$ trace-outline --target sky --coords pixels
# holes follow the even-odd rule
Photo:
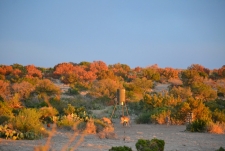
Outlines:
[[[193,64],[199,64],[210,69],[214,69],[222,67],[225,63],[225,0],[65,0],[0,0],[0,64],[9,65],[16,63],[23,65],[34,65],[40,67],[53,67],[58,64],[64,62],[68,62],[79,63],[83,61],[91,62],[100,60],[104,62],[108,65],[119,63],[128,65],[132,68],[137,67],[146,67],[155,64],[162,68],[166,67],[179,68],[185,69]]]

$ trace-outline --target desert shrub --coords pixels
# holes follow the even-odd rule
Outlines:
[[[136,122],[137,123],[153,123],[164,124],[165,122],[165,120],[166,116],[170,115],[170,111],[165,107],[157,107],[159,108],[155,108],[149,112],[143,112],[137,117]]]
[[[56,122],[58,123],[56,123],[58,127],[68,129],[70,129],[68,130],[72,129],[73,125],[74,125],[74,121],[72,119],[68,118],[66,116],[62,118],[60,118],[62,119]]]
[[[164,149],[165,144],[164,140],[162,140],[154,138],[155,139],[149,140],[139,139],[137,143],[135,144],[137,151],[163,151]]]
[[[180,102],[182,103],[178,103],[175,107],[171,109],[171,123],[174,124],[184,124],[186,121],[187,114],[190,112],[190,107],[188,103],[186,102]]]
[[[216,109],[212,114],[212,118],[214,122],[225,122],[225,109],[224,111],[220,111]]]
[[[225,151],[225,149],[222,147],[220,147],[220,148],[215,151]]]
[[[73,87],[74,88],[70,88],[69,87],[68,92],[65,92],[69,95],[78,95],[79,93],[78,89]]]
[[[189,104],[190,110],[193,114],[193,119],[200,119],[206,121],[210,121],[212,116],[210,109],[207,107],[205,105],[202,100],[195,99],[190,97],[190,98],[187,99],[187,103]]]
[[[117,147],[113,147],[110,149],[108,150],[111,151],[131,151],[133,150],[129,147],[125,146],[119,146]]]
[[[155,123],[162,124],[166,123],[165,122],[165,118],[168,116],[169,112],[166,108],[155,108],[152,113],[151,117],[151,121]]]
[[[42,118],[43,122],[52,123],[53,121],[53,116],[57,115],[58,113],[58,112],[55,108],[51,107],[42,107],[41,109],[40,107],[41,120]]]
[[[0,125],[7,122],[8,120],[9,122],[10,117],[8,116],[0,116]]]
[[[217,99],[214,101],[205,102],[205,104],[208,108],[209,107],[210,110],[213,111],[217,109],[218,110],[223,110],[225,105],[225,101],[221,99]]]
[[[98,132],[99,139],[100,137],[101,139],[104,138],[111,139],[115,139],[116,138],[116,134],[114,132],[114,127],[111,125],[107,125],[109,126],[104,127],[102,131]]]
[[[58,114],[64,114],[64,108],[66,108],[68,104],[69,100],[68,102],[64,100],[56,101],[52,99],[49,100],[51,101],[49,101],[52,107],[56,109],[58,109],[56,110],[60,113]]]
[[[13,116],[12,109],[10,106],[7,106],[9,105],[4,102],[0,101],[0,115],[3,116],[12,117]]]
[[[180,87],[172,87],[170,90],[170,94],[171,94],[175,97],[179,97],[183,99],[187,98],[188,97],[192,96],[192,93],[190,87],[182,87],[178,86]]]
[[[76,129],[80,130],[81,131],[85,130],[87,123],[88,122],[81,121],[76,124]]]
[[[217,122],[215,123],[211,122],[207,124],[207,130],[209,133],[220,134],[224,134],[225,130],[225,123],[221,123]]]
[[[35,109],[26,109],[26,108],[19,111],[19,114],[13,118],[11,118],[13,119],[9,122],[12,123],[14,129],[16,129],[26,134],[26,138],[29,139],[34,139],[39,138],[46,134],[45,130],[44,132],[43,130],[43,126],[40,120],[39,120],[41,116],[40,112],[39,112]]]
[[[75,112],[75,107],[70,104],[68,104],[67,108],[64,108],[64,113],[67,115],[69,115]]]
[[[207,122],[204,120],[196,119],[198,120],[196,120],[193,122],[187,125],[186,130],[193,132],[205,132],[207,129]]]
[[[93,119],[89,119],[91,120],[87,121],[85,131],[84,129],[85,133],[91,134],[95,134],[96,133],[96,129],[97,129],[94,123],[94,120]]]
[[[139,124],[141,123],[146,124],[151,122],[151,118],[149,117],[151,117],[151,113],[149,112],[144,112],[146,113],[141,113],[135,120],[136,123]]]
[[[99,119],[94,119],[94,124],[95,124],[97,129],[95,130],[98,132],[102,131],[107,125],[105,122]]]

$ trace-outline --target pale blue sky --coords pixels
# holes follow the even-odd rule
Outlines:
[[[42,67],[53,67],[59,63],[64,62],[71,62],[78,63],[82,61],[94,61],[101,60],[108,64],[122,63],[128,65],[132,68],[139,66],[144,67],[154,64],[158,64],[161,67],[186,68],[192,64],[200,64],[210,69],[219,68],[225,65],[225,0],[120,0],[68,0],[64,1],[52,0],[0,0],[0,64],[5,64],[10,65],[14,63],[18,63],[24,65],[32,64]]]

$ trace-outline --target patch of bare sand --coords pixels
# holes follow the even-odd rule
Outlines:
[[[152,124],[148,125],[140,124],[134,124],[133,122],[131,127],[123,127],[120,123],[119,125],[119,120],[114,120],[115,132],[117,137],[114,139],[101,139],[95,135],[86,135],[82,141],[80,138],[82,134],[80,134],[72,141],[69,140],[74,136],[74,132],[72,131],[58,130],[53,137],[51,141],[51,151],[59,151],[63,149],[67,145],[66,151],[73,149],[76,144],[81,140],[79,146],[75,149],[78,151],[105,151],[109,150],[113,146],[126,146],[130,147],[135,151],[136,151],[135,143],[140,139],[151,139],[156,138],[165,140],[165,151],[214,151],[220,147],[225,148],[225,135],[221,135],[205,133],[195,133],[185,132],[185,126],[176,126],[156,125]],[[15,141],[11,140],[0,139],[0,151],[15,151],[13,150],[22,151],[32,151],[35,146],[42,145],[46,143],[47,138],[39,140],[19,140]]]
[[[164,84],[158,83],[153,90],[155,92],[169,91],[168,90],[168,86],[169,88],[170,84]]]
[[[111,110],[112,107],[110,106],[105,107],[104,109],[100,110],[90,110],[92,113],[94,115],[98,118],[100,118],[108,116],[108,113],[105,113],[110,110]]]

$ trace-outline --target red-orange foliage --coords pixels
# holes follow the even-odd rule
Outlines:
[[[130,71],[131,70],[129,66],[124,64],[116,63],[118,64],[110,65],[109,64],[109,69],[113,71],[115,75],[120,76],[124,78],[128,76],[128,74]]]
[[[97,78],[98,80],[107,79],[111,79],[115,80],[117,78],[114,74],[112,70],[107,70],[109,71],[101,71],[97,73]]]
[[[74,65],[70,63],[60,63],[62,64],[58,64],[55,68],[54,75],[59,75],[60,76],[64,74],[68,74],[73,72],[74,68]]]
[[[16,83],[12,85],[12,88],[13,92],[18,94],[20,99],[27,99],[30,95],[31,92],[35,90],[35,87],[31,84],[29,82],[23,81],[20,83]]]
[[[169,67],[164,68],[166,69],[161,69],[159,70],[160,74],[168,79],[174,78],[175,79],[179,77],[179,71],[176,69],[171,68]]]
[[[50,96],[53,95],[59,95],[61,93],[60,88],[55,85],[48,79],[42,79],[44,80],[39,80],[36,87],[35,91],[39,94],[43,94],[44,93]]]
[[[30,65],[26,66],[27,73],[26,77],[35,77],[42,78],[42,74],[40,70],[39,70],[33,65]]]
[[[0,97],[4,99],[2,100],[8,99],[10,95],[10,84],[9,83],[2,80],[0,80]]]
[[[13,75],[18,76],[22,74],[22,71],[18,69],[14,69],[12,73]]]
[[[93,71],[91,72],[96,73],[103,70],[108,70],[108,66],[102,61],[94,61],[94,62],[90,64],[90,71]]]
[[[66,83],[72,83],[77,81],[77,80],[86,82],[88,81],[92,81],[96,79],[96,74],[91,71],[87,71],[85,66],[74,65],[70,63],[64,63],[57,65],[55,68],[54,75],[61,76],[63,76],[62,81]]]
[[[209,74],[210,70],[207,68],[206,68],[203,66],[199,64],[193,64],[189,67],[188,68],[188,69],[193,70],[197,70],[199,72],[204,72],[208,74]]]
[[[222,67],[218,69],[218,75],[223,78],[225,78],[225,66],[222,66]]]
[[[158,64],[154,64],[154,65],[149,66],[146,68],[157,69],[159,68]]]
[[[142,68],[140,67],[135,67],[134,70],[136,72],[141,72]]]
[[[0,74],[5,75],[9,75],[13,70],[12,66],[9,66],[5,65],[1,67],[0,68]]]
[[[92,81],[96,79],[96,74],[95,76],[94,72],[90,71],[87,71],[83,68],[85,67],[78,66],[74,66],[74,72],[77,76],[79,80],[86,81]]]
[[[204,67],[204,66],[197,64],[193,64],[189,67],[187,68],[190,70],[197,70],[199,72],[203,72],[207,74],[208,76],[210,72],[210,70],[209,69]]]

